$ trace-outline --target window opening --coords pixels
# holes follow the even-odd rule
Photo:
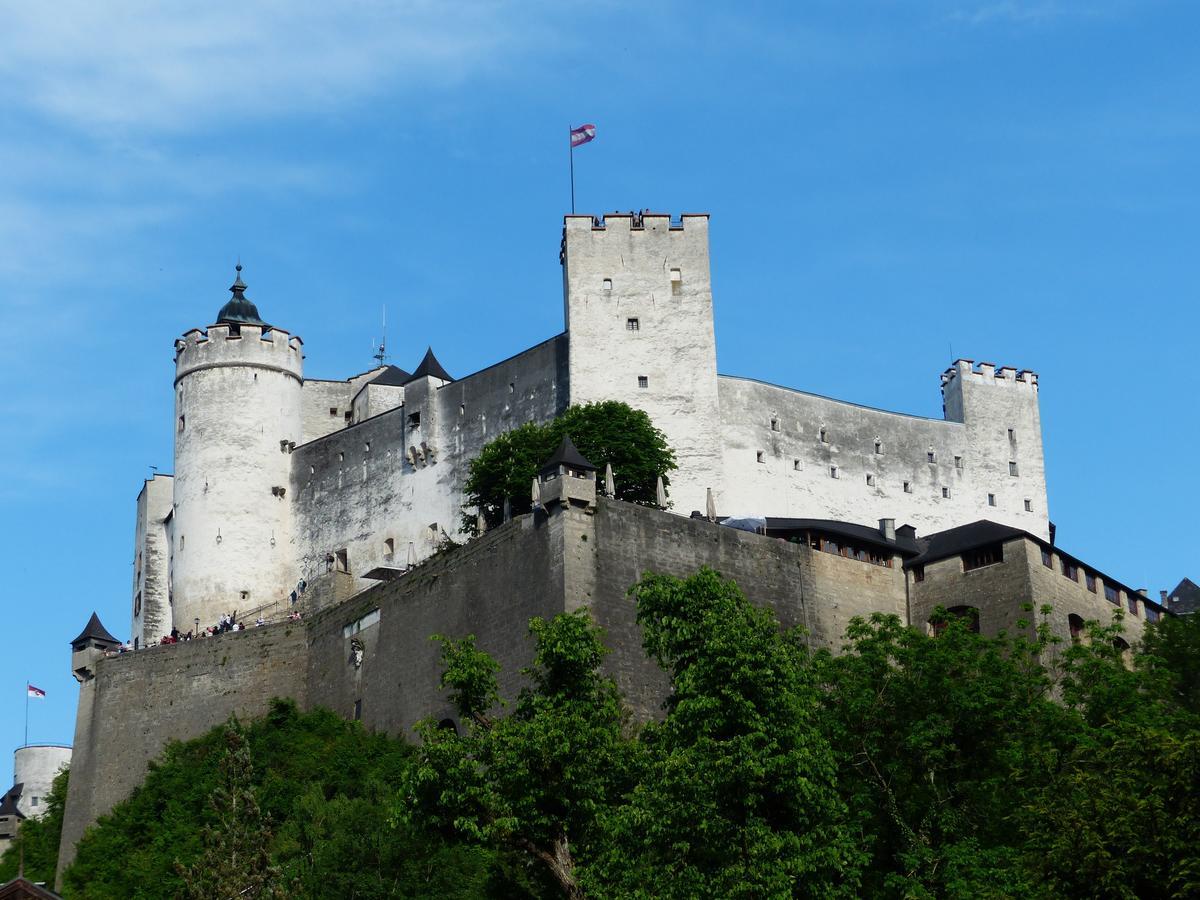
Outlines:
[[[631,317],[627,319],[626,325],[627,331],[636,332],[640,330],[640,320],[636,317]]]
[[[930,449],[927,453],[927,462],[932,464],[936,462],[936,454],[934,450]]]
[[[835,479],[839,477],[839,468],[835,465],[830,465],[830,476]]]
[[[638,376],[638,385],[639,389],[648,389],[648,376]]]
[[[962,562],[964,572],[1003,562],[1003,547],[1001,543],[996,543],[967,551],[962,554]]]
[[[676,295],[680,294],[682,289],[682,279],[681,270],[678,268],[672,268],[670,271],[670,276],[672,293]]]
[[[612,291],[612,278],[605,278],[602,282],[602,287],[604,291]]]
[[[1053,565],[1052,560],[1052,555],[1050,551],[1042,547],[1041,554],[1042,564],[1047,568],[1052,568]]]
[[[874,453],[877,455],[881,455],[883,452],[883,448],[882,441],[877,438],[874,442]]]
[[[992,507],[996,507],[996,496],[992,493],[987,493],[987,502],[988,506]]]
[[[866,482],[868,486],[873,487],[875,486],[875,476],[872,474],[866,474]]]
[[[1009,471],[1010,476],[1018,476],[1018,467],[1017,462],[1013,461],[1009,461],[1008,465]]]
[[[1060,558],[1060,569],[1063,576],[1073,581],[1078,582],[1079,578],[1079,569],[1078,565],[1064,558]]]
[[[1105,584],[1104,589],[1105,598],[1111,603],[1115,605],[1120,605],[1120,593],[1119,589],[1111,585]]]
[[[1033,512],[1032,503],[1032,499],[1024,499],[1024,510],[1027,512]]]
[[[908,493],[913,493],[911,482],[907,481],[903,481],[903,492]]]
[[[942,492],[942,497],[948,499],[951,495],[949,487],[943,486],[941,490]]]
[[[756,453],[756,461],[759,463],[765,463],[765,454],[763,450],[757,450]]]
[[[1089,572],[1085,572],[1085,583],[1087,590],[1093,593],[1097,592],[1096,574]]]
[[[1070,614],[1068,617],[1068,623],[1071,642],[1077,644],[1081,642],[1085,633],[1085,622],[1078,614]]]

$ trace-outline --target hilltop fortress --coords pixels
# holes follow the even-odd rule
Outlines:
[[[367,586],[366,573],[420,562],[459,530],[467,465],[489,439],[522,423],[548,421],[569,405],[614,398],[647,411],[675,450],[680,469],[671,476],[670,501],[676,513],[705,509],[708,489],[722,514],[820,517],[860,523],[891,517],[927,533],[985,518],[1049,537],[1036,373],[960,360],[940,377],[946,418],[935,420],[874,409],[717,372],[707,215],[567,216],[561,245],[565,331],[515,356],[458,380],[444,370],[431,350],[412,373],[389,365],[339,381],[304,379],[302,339],[261,318],[238,273],[231,298],[207,329],[192,329],[176,341],[175,473],[148,479],[138,500],[131,633],[138,646],[154,644],[174,626],[181,632],[213,624],[222,613],[276,608],[300,583],[315,584],[329,572],[343,573],[342,596]]]
[[[1130,644],[1164,607],[1056,546],[1048,517],[1036,374],[959,359],[941,377],[944,420],[905,416],[717,372],[706,215],[639,214],[566,217],[561,248],[565,331],[515,356],[457,380],[428,352],[412,373],[388,365],[341,381],[305,380],[301,339],[262,319],[239,275],[214,324],[176,340],[174,473],[147,480],[137,501],[131,631],[138,652],[124,652],[95,616],[72,643],[72,668],[81,686],[59,870],[69,862],[86,827],[133,791],[168,740],[193,738],[232,715],[261,716],[273,696],[333,709],[374,729],[410,736],[413,723],[426,716],[456,728],[453,709],[436,685],[441,665],[430,634],[471,635],[502,663],[501,690],[512,697],[530,657],[528,618],[587,607],[612,651],[604,662],[637,716],[656,715],[667,682],[645,655],[627,589],[647,570],[687,576],[705,564],[736,580],[753,603],[773,606],[784,625],[803,627],[811,646],[837,647],[852,616],[884,611],[922,629],[940,605],[987,633],[1017,629],[1028,605],[1051,604],[1050,628],[1065,640],[1078,639],[1086,622],[1124,614]],[[468,463],[495,436],[526,422],[548,421],[573,403],[617,399],[647,411],[677,454],[667,510],[632,505],[598,494],[595,466],[564,447],[542,470],[535,509],[470,540],[458,532]],[[163,635],[210,625],[229,610],[268,626],[160,647]]]

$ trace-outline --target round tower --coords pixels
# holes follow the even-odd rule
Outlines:
[[[72,750],[68,745],[29,745],[17,749],[14,754],[14,784],[22,785],[21,795],[17,802],[17,809],[27,818],[40,818],[46,810],[45,799],[56,776],[70,764]]]
[[[292,448],[301,435],[302,340],[266,323],[246,295],[239,263],[231,297],[205,332],[195,328],[176,341],[174,510],[170,524],[170,601],[174,626],[182,632],[216,623],[222,614],[237,611],[240,615],[286,595],[298,577],[291,556],[291,498],[286,495]]]

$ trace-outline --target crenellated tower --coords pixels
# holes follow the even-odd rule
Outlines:
[[[1049,517],[1038,392],[1038,375],[1031,371],[959,359],[941,376],[945,419],[966,426],[965,461],[979,482],[991,485],[997,508],[1006,510],[1005,519],[1045,538],[1049,539]]]
[[[704,509],[708,487],[719,491],[723,479],[707,214],[684,214],[675,222],[668,213],[610,214],[602,220],[576,215],[566,217],[561,254],[564,276],[565,319],[569,342],[569,400],[572,405],[603,400],[619,400],[647,412],[675,451],[680,469],[671,475],[670,499],[676,512]]]
[[[221,614],[238,610],[244,612],[283,596],[298,579],[291,553],[292,521],[288,492],[291,451],[301,436],[302,341],[266,323],[246,295],[239,263],[231,297],[208,330],[193,329],[176,342],[174,507],[169,529],[172,621],[181,632],[215,623]]]

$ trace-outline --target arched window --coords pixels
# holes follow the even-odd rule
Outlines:
[[[1072,642],[1077,644],[1081,642],[1085,635],[1085,624],[1083,619],[1079,615],[1073,614],[1068,615],[1068,622],[1071,640]]]
[[[945,609],[945,618],[935,617],[930,620],[930,630],[933,636],[938,636],[944,632],[952,618],[961,619],[966,625],[968,630],[976,634],[980,633],[979,610],[973,606],[960,605]]]
[[[452,719],[448,718],[443,718],[438,724],[439,729],[453,732],[456,736],[458,733],[458,727]]]

